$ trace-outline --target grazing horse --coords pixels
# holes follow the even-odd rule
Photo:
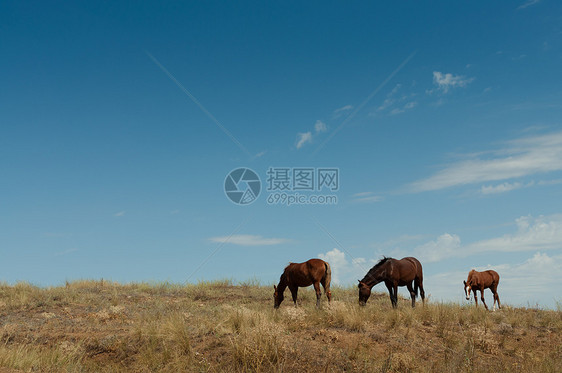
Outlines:
[[[480,272],[473,269],[469,273],[466,281],[463,281],[466,300],[470,300],[470,292],[473,290],[476,307],[478,306],[477,291],[480,290],[481,294],[481,299],[486,309],[488,309],[484,297],[484,289],[488,288],[492,291],[494,299],[493,309],[495,312],[495,304],[498,303],[498,309],[501,309],[499,296],[497,293],[497,287],[500,279],[498,273],[492,270]]]
[[[274,308],[278,308],[284,299],[284,292],[287,286],[290,289],[295,307],[297,304],[298,287],[306,287],[313,285],[315,290],[317,299],[316,306],[319,307],[321,295],[320,284],[322,284],[329,302],[331,301],[331,293],[330,289],[331,275],[331,269],[329,263],[319,259],[311,259],[303,263],[291,263],[285,268],[283,273],[280,278],[278,286],[274,286]]]
[[[392,305],[395,309],[397,306],[397,295],[399,286],[407,286],[411,296],[412,303],[412,307],[415,307],[415,298],[417,297],[419,288],[423,303],[425,299],[425,294],[423,286],[423,275],[421,263],[416,258],[408,257],[398,260],[393,258],[385,257],[369,270],[369,271],[362,280],[358,280],[359,296],[359,301],[360,305],[364,306],[370,296],[372,287],[381,282],[384,282],[389,292]]]

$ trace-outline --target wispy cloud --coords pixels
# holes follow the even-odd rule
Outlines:
[[[372,93],[368,95],[364,101],[358,106],[345,118],[341,124],[332,131],[329,135],[316,149],[313,154],[315,154],[323,148],[344,126],[353,119],[358,112],[393,78],[399,71],[403,69],[406,65],[415,55],[418,52],[416,51],[411,54],[389,75],[387,77]]]
[[[285,243],[290,242],[290,240],[281,238],[267,238],[257,235],[234,235],[230,236],[226,236],[212,237],[208,239],[212,242],[219,243],[232,244],[242,246],[265,246],[276,245]]]
[[[321,120],[317,120],[315,124],[315,132],[318,133],[319,133],[327,131],[327,125],[323,122]]]
[[[417,102],[416,101],[412,101],[407,103],[401,107],[392,109],[389,115],[396,115],[402,113],[406,112],[405,111],[413,109],[417,104]]]
[[[400,89],[402,85],[400,84],[396,84],[392,90],[388,93],[385,99],[382,104],[378,106],[376,110],[379,111],[383,111],[393,105],[396,101],[395,95]]]
[[[383,200],[384,199],[381,195],[376,195],[372,192],[360,192],[362,193],[357,193],[352,196],[353,198],[353,202],[362,203],[370,203],[379,202]]]
[[[116,213],[115,212],[114,217],[121,217],[125,215],[126,213],[126,211],[121,211]]]
[[[317,120],[314,125],[314,134],[310,131],[302,133],[298,133],[295,145],[298,150],[308,143],[312,143],[313,137],[321,133],[326,132],[328,128],[325,122],[321,121],[322,120]]]
[[[473,78],[469,78],[459,75],[454,75],[450,73],[443,74],[442,72],[434,71],[433,74],[433,84],[437,85],[437,89],[444,93],[448,93],[451,88],[461,87],[465,87],[475,79]]]
[[[65,255],[78,251],[78,249],[76,248],[70,248],[68,249],[54,253],[54,256],[61,256]]]
[[[336,114],[353,109],[353,106],[351,105],[346,105],[344,106],[339,108],[333,111],[335,112],[332,113]]]
[[[540,2],[542,0],[529,0],[519,6],[517,9],[518,10],[524,9],[528,7],[536,4]]]
[[[300,133],[297,134],[296,147],[298,149],[302,148],[306,143],[310,143],[312,140],[312,133],[309,131],[310,132]]]
[[[266,151],[262,151],[258,153],[253,157],[257,158],[260,158],[266,154],[268,152]]]
[[[522,188],[523,184],[519,182],[512,183],[504,182],[506,183],[498,184],[499,185],[482,186],[480,192],[483,194],[496,194],[508,192],[513,190]]]
[[[425,179],[414,182],[410,186],[410,191],[418,192],[438,190],[455,186],[517,178],[533,174],[562,170],[562,131],[545,135],[523,138],[507,142],[501,148],[489,152],[492,156],[486,159],[476,157],[451,164],[435,174]]]

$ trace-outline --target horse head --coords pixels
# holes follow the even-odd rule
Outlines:
[[[278,292],[277,286],[273,285],[274,289],[274,307],[275,309],[279,308],[279,307],[282,302],[284,298],[283,292]]]
[[[464,286],[464,290],[466,298],[466,300],[470,300],[471,286],[471,284],[466,282],[467,281],[463,281]]]
[[[367,301],[369,298],[371,294],[371,287],[370,287],[365,283],[360,280],[358,280],[359,284],[358,283],[359,295],[359,303],[361,306],[365,306]]]

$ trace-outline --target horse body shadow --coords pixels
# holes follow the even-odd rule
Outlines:
[[[411,294],[412,307],[415,307],[415,300],[419,292],[424,303],[425,301],[425,292],[423,286],[423,272],[421,264],[415,257],[406,257],[399,260],[388,257],[384,257],[374,266],[369,271],[362,280],[358,280],[359,296],[359,301],[360,305],[365,305],[371,294],[372,287],[381,282],[384,282],[389,292],[390,299],[393,307],[397,308],[398,292],[398,287],[406,286]]]
[[[274,307],[277,308],[279,307],[284,298],[284,290],[288,287],[291,293],[294,304],[297,305],[298,288],[313,285],[315,290],[317,299],[316,305],[318,308],[320,304],[321,292],[320,286],[321,284],[330,303],[331,299],[331,293],[330,289],[331,275],[330,264],[320,259],[311,259],[302,263],[291,263],[285,268],[278,285],[274,287]]]
[[[481,294],[481,300],[487,310],[488,309],[484,297],[484,289],[489,288],[493,294],[494,299],[493,310],[495,310],[496,301],[499,309],[501,309],[499,296],[497,292],[497,288],[500,278],[498,273],[493,270],[489,270],[481,272],[472,269],[469,273],[466,281],[463,281],[466,300],[470,300],[470,292],[473,291],[476,307],[478,306],[477,291],[479,290]]]

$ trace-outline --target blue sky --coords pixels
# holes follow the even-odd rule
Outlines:
[[[554,307],[561,297],[555,290],[562,279],[562,69],[562,5],[552,0],[511,2],[402,2],[398,3],[244,2],[75,3],[3,2],[0,6],[0,170],[2,175],[0,205],[0,281],[54,285],[81,278],[104,278],[119,281],[193,281],[229,278],[239,281],[254,278],[273,284],[287,263],[320,256],[331,261],[336,283],[353,284],[382,256],[417,256],[424,266],[426,290],[434,299],[463,301],[462,281],[470,269],[495,268],[501,275],[499,295],[506,304]],[[266,173],[269,167],[339,168],[338,204],[281,206],[267,204]],[[262,192],[254,203],[242,207],[229,201],[222,188],[227,173],[242,166],[254,170],[262,179]]]

